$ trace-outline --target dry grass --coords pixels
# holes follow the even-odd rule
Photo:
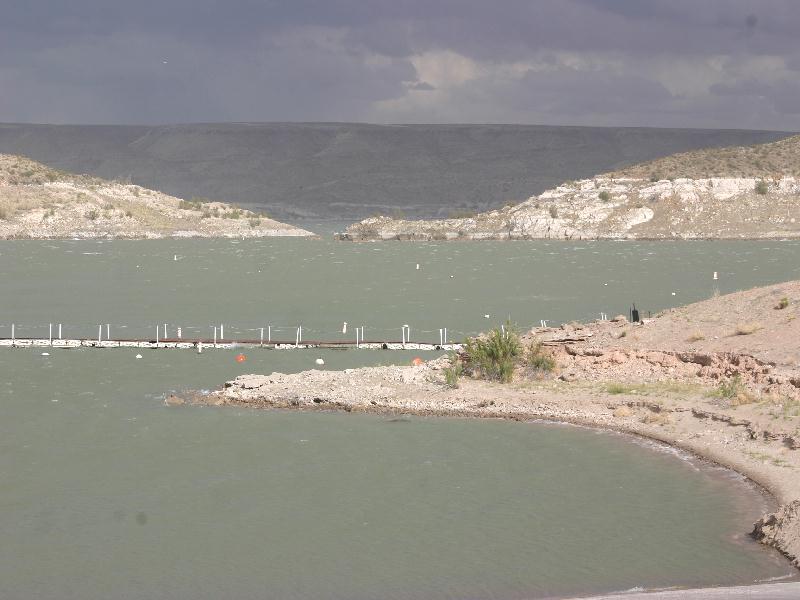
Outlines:
[[[686,341],[691,343],[703,340],[705,339],[705,335],[698,331],[697,331],[688,336],[686,340]]]

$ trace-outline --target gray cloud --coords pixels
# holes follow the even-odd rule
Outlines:
[[[292,0],[159,0],[119,3],[106,0],[30,1],[5,8],[0,31],[0,121],[151,123],[198,121],[291,120],[464,121],[734,127],[799,129],[797,72],[800,61],[795,32],[800,24],[800,4],[793,0],[555,0],[486,2],[482,0]]]

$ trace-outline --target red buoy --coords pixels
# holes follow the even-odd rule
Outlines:
[[[415,366],[419,366],[423,364],[425,362],[420,357],[416,357],[412,360],[412,364]]]
[[[246,361],[246,356],[243,354],[238,354],[235,358],[235,359],[238,363],[242,363]]]

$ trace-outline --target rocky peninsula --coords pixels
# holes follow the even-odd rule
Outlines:
[[[119,181],[110,181],[86,175],[76,175],[53,169],[24,157],[0,154],[0,239],[51,239],[55,238],[106,239],[144,239],[200,237],[231,237],[242,238],[288,236],[313,236],[310,232],[225,203],[197,198],[182,200],[157,191]]]
[[[770,492],[780,504],[779,510],[745,526],[763,543],[778,549],[796,566],[800,567],[800,319],[800,280],[721,296],[664,312],[642,323],[630,323],[623,315],[610,320],[533,329],[520,337],[514,372],[506,383],[487,379],[478,369],[470,368],[468,354],[443,356],[419,365],[362,368],[339,371],[313,370],[295,374],[242,375],[212,393],[167,398],[168,405],[191,403],[204,405],[364,412],[559,421],[619,431],[658,440],[738,471]]]
[[[800,232],[800,135],[779,141],[755,146],[690,151],[586,179],[567,182],[521,203],[488,212],[435,220],[406,220],[382,216],[366,219],[349,227],[338,239],[357,241],[404,240],[625,239],[719,239],[798,238]]]

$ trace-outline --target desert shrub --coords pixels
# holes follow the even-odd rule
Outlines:
[[[7,208],[0,206],[0,220],[7,220],[9,217],[9,212]]]
[[[258,218],[252,218],[250,219],[249,220],[249,224],[251,228],[255,228],[259,226],[261,224],[261,220]]]
[[[179,209],[199,211],[202,210],[202,203],[194,201],[181,200],[179,203]]]
[[[734,331],[735,335],[749,335],[754,333],[762,328],[760,324],[756,322],[748,322],[750,323],[739,324]]]
[[[525,360],[528,371],[536,375],[542,375],[553,372],[556,367],[556,362],[552,354],[544,350],[542,342],[537,340],[531,343],[528,347]]]
[[[787,308],[789,305],[789,301],[788,297],[784,297],[779,300],[779,301],[775,308],[778,310],[782,310]]]
[[[507,382],[512,380],[516,359],[521,353],[521,346],[518,335],[511,324],[507,322],[504,328],[496,328],[483,338],[471,338],[467,340],[464,349],[465,362],[468,369],[486,379]]]
[[[705,335],[700,332],[694,332],[688,337],[686,341],[689,342],[693,342],[700,341],[705,339]]]
[[[454,389],[459,387],[459,381],[460,377],[463,373],[463,365],[459,357],[456,353],[450,354],[450,366],[444,368],[443,370],[445,378],[445,385],[449,388]]]
[[[754,190],[757,194],[762,195],[766,195],[768,192],[768,185],[766,181],[761,180],[756,183]]]
[[[139,187],[133,187],[131,190],[133,195],[136,197],[139,197],[140,193]]]
[[[653,183],[660,181],[662,178],[661,174],[660,174],[656,172],[652,172],[650,176],[650,182],[655,182]]]
[[[732,377],[720,383],[714,395],[727,400],[733,405],[738,405],[747,404],[753,402],[754,398],[747,390],[743,383],[739,374],[737,374]]]
[[[93,221],[97,219],[99,215],[98,211],[94,210],[90,210],[86,215],[86,218]]]
[[[133,213],[131,210],[127,210],[125,213],[125,215],[127,218],[131,218],[133,217]]]
[[[112,203],[108,202],[104,204],[103,209],[106,210],[113,210],[115,209],[115,205]]]
[[[611,198],[611,196],[609,192],[604,190],[598,194],[598,198],[602,201],[604,202],[608,202]]]
[[[201,215],[200,218],[203,219],[211,218],[212,215],[210,211],[206,210],[204,210]]]
[[[549,210],[550,217],[554,219],[558,218],[558,210],[556,206],[551,206],[550,205]]]
[[[58,178],[58,173],[53,171],[48,171],[48,172],[44,174],[48,181],[53,182],[57,180]]]

